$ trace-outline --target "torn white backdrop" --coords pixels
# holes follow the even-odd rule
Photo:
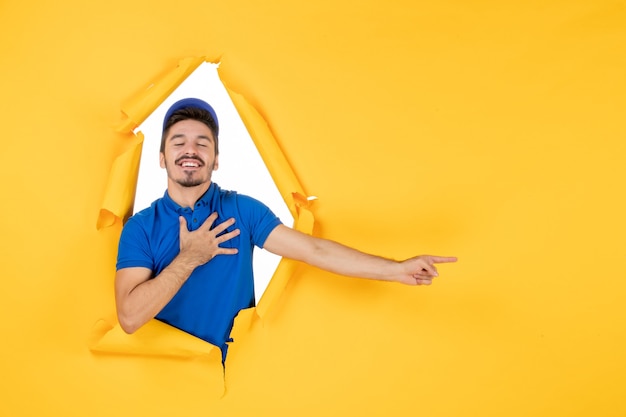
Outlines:
[[[203,63],[135,130],[144,133],[144,143],[141,156],[136,195],[134,205],[134,213],[149,206],[154,200],[163,196],[167,185],[167,176],[165,170],[159,167],[159,150],[163,119],[168,108],[174,103],[182,98],[193,97],[206,101],[215,109],[219,123],[219,169],[213,173],[212,180],[224,189],[234,190],[239,193],[248,195],[264,203],[288,226],[293,226],[293,218],[287,206],[283,200],[247,130],[218,75],[218,64]],[[265,290],[280,260],[279,257],[259,248],[255,248],[253,262],[255,282],[255,295],[257,303]]]

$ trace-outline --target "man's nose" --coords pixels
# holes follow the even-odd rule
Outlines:
[[[197,146],[194,144],[187,144],[184,149],[184,153],[187,155],[197,155]]]

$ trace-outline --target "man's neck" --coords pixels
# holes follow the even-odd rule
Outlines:
[[[176,183],[168,182],[168,195],[172,200],[182,207],[188,207],[193,210],[196,202],[204,195],[211,185],[211,181],[194,187],[185,187]]]

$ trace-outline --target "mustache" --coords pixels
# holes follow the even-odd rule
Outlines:
[[[179,164],[182,160],[188,160],[192,159],[198,161],[201,165],[205,165],[204,161],[199,157],[196,155],[189,155],[187,156],[182,156],[179,158],[175,160],[175,164]]]

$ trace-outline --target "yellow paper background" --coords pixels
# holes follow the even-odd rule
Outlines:
[[[91,3],[66,0],[37,6],[6,0],[0,4],[2,152],[0,158],[4,190],[0,216],[2,262],[0,414],[13,416],[210,415],[256,415],[624,416],[626,380],[625,335],[626,222],[624,218],[626,71],[626,9],[623,1],[472,2],[319,2],[299,6],[291,2],[201,1],[162,5],[147,1]],[[366,251],[400,259],[424,252],[460,256],[459,264],[443,266],[436,286],[417,288],[339,277],[305,266],[298,267],[266,317],[247,317],[246,325],[237,327],[229,354],[224,396],[214,396],[214,371],[203,360],[101,355],[87,349],[97,320],[115,321],[112,285],[120,225],[95,229],[115,157],[136,145],[119,131],[124,103],[189,56],[221,61],[220,74],[228,88],[241,95],[263,116],[305,192],[320,197],[310,208],[316,219],[314,234],[341,241]]]

